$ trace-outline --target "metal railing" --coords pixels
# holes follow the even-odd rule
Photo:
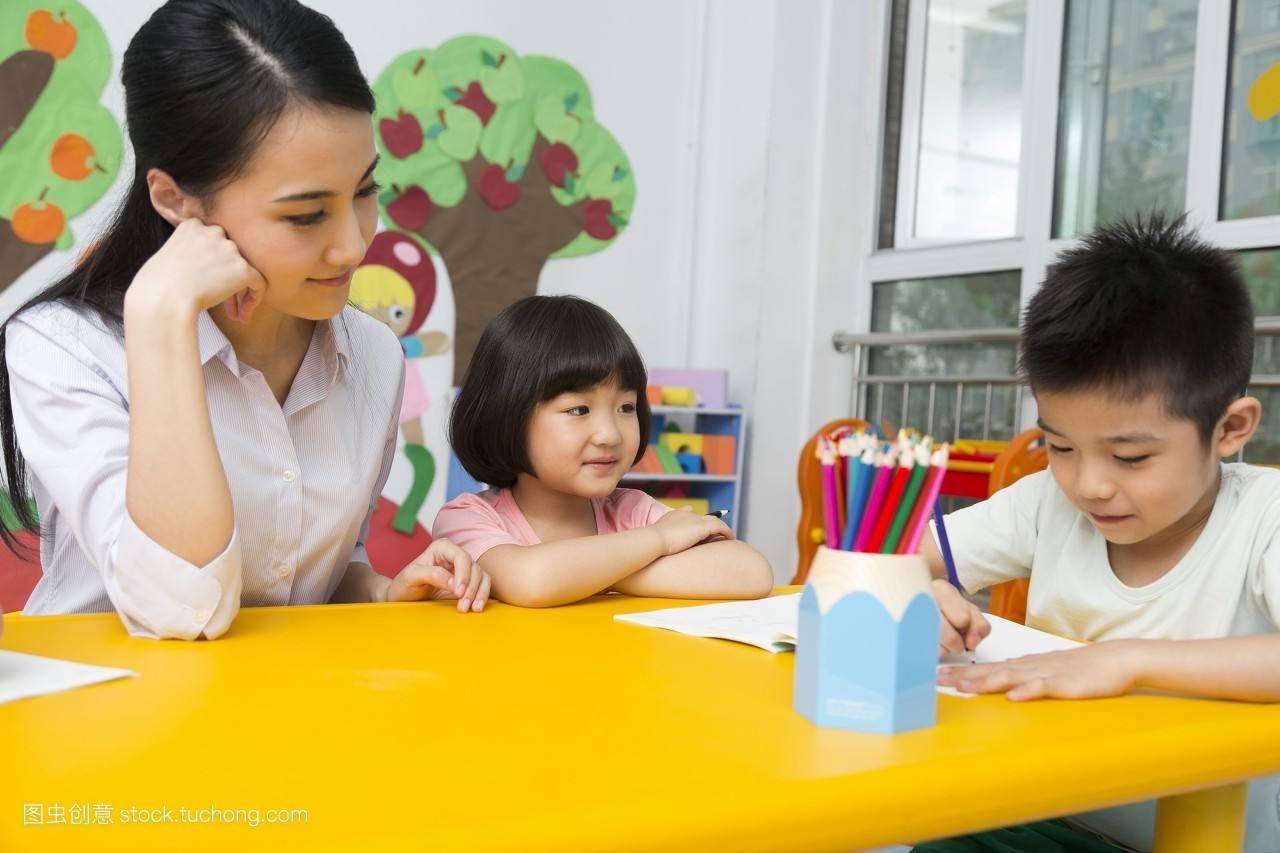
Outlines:
[[[852,354],[853,367],[851,416],[879,424],[885,419],[885,388],[899,386],[902,394],[898,424],[907,424],[913,386],[928,394],[924,431],[936,435],[937,417],[943,406],[950,405],[953,413],[953,440],[960,440],[962,414],[966,394],[975,391],[983,395],[982,439],[991,438],[993,394],[995,388],[1014,386],[1013,433],[1025,428],[1020,423],[1025,388],[1014,375],[870,374],[870,353],[873,349],[894,346],[927,346],[965,344],[1016,344],[1021,337],[1017,329],[965,329],[904,333],[875,332],[858,334],[836,331],[831,343],[837,352]],[[1268,364],[1272,363],[1277,338],[1280,334],[1280,317],[1260,317],[1255,322],[1256,345]],[[1250,381],[1250,388],[1280,388],[1280,374],[1254,374]]]
[[[871,350],[883,347],[997,343],[1016,344],[1020,333],[1015,329],[968,329],[907,333],[888,333],[878,332],[859,334],[836,332],[831,343],[838,352],[853,354],[853,368],[851,416],[880,424],[884,419],[886,387],[900,386],[902,395],[898,423],[907,424],[913,385],[928,395],[924,431],[935,435],[940,405],[950,405],[953,413],[953,440],[959,440],[966,390],[975,389],[983,395],[982,439],[990,438],[994,388],[1001,386],[1014,386],[1014,425],[1016,429],[1024,392],[1022,385],[1013,375],[873,374],[869,372]],[[875,417],[867,417],[872,409]]]

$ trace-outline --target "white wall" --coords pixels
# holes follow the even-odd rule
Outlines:
[[[848,413],[849,361],[831,351],[830,336],[836,328],[865,328],[865,305],[851,285],[870,243],[883,11],[879,3],[826,0],[542,0],[477,0],[456,4],[392,0],[312,0],[346,33],[370,79],[397,53],[473,32],[500,38],[521,54],[553,55],[579,68],[591,87],[598,119],[621,141],[635,169],[639,197],[630,227],[610,248],[596,255],[549,263],[541,278],[541,292],[581,294],[607,307],[629,329],[650,366],[728,367],[732,398],[751,410],[743,534],[770,558],[778,580],[789,580],[794,569],[797,508],[794,473],[798,449],[817,424]],[[158,2],[147,0],[85,0],[99,16],[115,53],[115,78],[104,95],[105,104],[124,114],[117,68],[128,39]],[[0,298],[3,313],[67,265],[71,253],[56,253],[41,262]],[[117,197],[115,191],[71,225],[82,243],[105,218]]]

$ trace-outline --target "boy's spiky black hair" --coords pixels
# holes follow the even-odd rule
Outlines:
[[[1228,405],[1246,391],[1252,369],[1254,316],[1251,300],[1235,256],[1206,242],[1180,218],[1153,214],[1098,228],[1077,246],[1061,253],[1023,315],[1019,366],[1022,377],[1036,393],[1098,388],[1126,401],[1160,393],[1170,414],[1192,420],[1206,444]]]

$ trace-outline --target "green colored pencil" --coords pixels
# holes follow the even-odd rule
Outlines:
[[[884,554],[893,554],[904,531],[929,468],[929,456],[931,444],[928,439],[915,447],[916,462],[890,527],[880,550]]]

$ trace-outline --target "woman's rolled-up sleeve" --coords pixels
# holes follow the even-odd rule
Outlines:
[[[227,630],[240,607],[242,557],[235,529],[222,553],[204,566],[196,566],[158,544],[136,525],[125,507],[129,444],[129,415],[126,397],[78,340],[65,314],[14,318],[7,327],[6,354],[16,435],[30,475],[48,495],[50,505],[40,507],[42,515],[56,514],[56,523],[69,529],[84,555],[98,569],[112,603],[130,635],[157,638],[215,638]]]

